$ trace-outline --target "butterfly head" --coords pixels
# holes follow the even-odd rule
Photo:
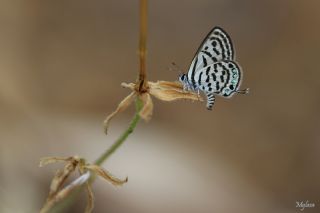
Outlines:
[[[188,83],[187,81],[187,77],[186,74],[182,73],[179,75],[179,80],[183,85],[184,83],[184,85]]]

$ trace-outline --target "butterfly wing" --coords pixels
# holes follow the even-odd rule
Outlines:
[[[197,79],[196,83],[199,89],[200,89],[206,93],[212,93],[217,94],[224,97],[229,98],[238,90],[241,82],[241,69],[239,65],[235,62],[231,61],[220,61],[209,65],[201,69],[199,69],[195,75],[196,80]]]
[[[215,62],[223,60],[234,60],[234,50],[232,42],[230,37],[222,28],[218,27],[214,27],[208,34],[202,42],[197,51],[194,57],[194,58],[200,54],[201,53],[202,53],[208,56]]]
[[[188,72],[188,78],[192,85],[196,86],[195,81],[196,83],[195,74],[196,72],[209,65],[221,61],[234,61],[234,51],[233,47],[232,42],[229,36],[222,28],[218,27],[214,27],[208,34],[203,41],[199,47],[193,59]]]

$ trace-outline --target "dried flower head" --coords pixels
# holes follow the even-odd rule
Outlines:
[[[66,163],[63,169],[57,171],[51,182],[49,194],[47,198],[46,202],[40,212],[43,213],[48,212],[55,204],[68,196],[72,192],[76,189],[85,184],[86,187],[88,200],[85,212],[87,213],[92,212],[94,205],[94,198],[90,181],[90,177],[91,178],[96,175],[102,177],[103,179],[116,186],[120,186],[127,182],[128,178],[122,180],[115,177],[107,171],[101,167],[96,165],[86,163],[85,159],[76,156],[64,158],[62,157],[48,157],[41,159],[40,163],[40,167],[49,164],[59,162],[64,162]],[[77,169],[80,174],[80,176],[65,187],[64,184],[71,173],[72,173]]]
[[[181,99],[196,101],[203,101],[202,97],[198,94],[191,91],[184,90],[182,84],[179,82],[173,82],[163,81],[151,82],[149,81],[144,83],[143,88],[137,83],[122,83],[121,85],[126,88],[133,90],[129,95],[120,102],[116,110],[107,117],[104,122],[104,127],[106,134],[109,124],[110,120],[116,115],[121,112],[128,108],[137,96],[143,103],[143,107],[139,113],[140,117],[146,121],[149,121],[152,115],[153,109],[153,103],[151,97],[151,95],[162,101],[173,101]]]

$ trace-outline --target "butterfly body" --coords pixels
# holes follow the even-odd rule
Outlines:
[[[179,75],[179,79],[183,85],[185,90],[202,91],[207,95],[207,108],[211,110],[215,100],[215,95],[221,96],[227,98],[231,98],[235,92],[247,92],[238,90],[241,82],[241,69],[236,61],[235,63],[233,46],[230,38],[226,32],[219,27],[216,27],[211,30],[202,43],[194,57],[187,73]]]

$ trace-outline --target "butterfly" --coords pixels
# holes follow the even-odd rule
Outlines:
[[[235,60],[234,48],[230,37],[221,27],[214,27],[205,38],[198,49],[192,61],[189,69],[187,73],[183,73],[179,75],[179,80],[183,85],[184,90],[188,90],[200,92],[200,90],[205,93],[207,100],[207,109],[212,110],[215,100],[215,95],[221,96],[227,98],[232,97],[235,93],[246,94],[248,93],[249,89],[239,90],[241,82],[242,74],[241,68]]]

